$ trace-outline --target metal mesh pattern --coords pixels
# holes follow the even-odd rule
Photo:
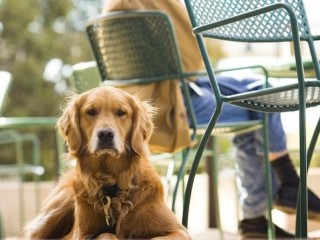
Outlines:
[[[273,94],[264,95],[257,97],[252,97],[249,99],[232,102],[232,104],[259,111],[268,112],[281,112],[294,111],[299,109],[299,101],[298,88],[290,90],[272,93]],[[320,104],[320,82],[319,81],[315,82],[310,82],[311,84],[310,86],[306,86],[305,91],[305,96],[307,108],[308,107],[316,106]]]
[[[206,36],[230,40],[254,42],[273,41],[286,41],[291,40],[292,37],[290,25],[290,19],[288,13],[283,9],[279,9],[274,11],[224,26],[209,30],[203,33]],[[193,14],[198,26],[214,22],[265,6],[268,5],[281,2],[290,4],[294,9],[297,16],[300,35],[302,39],[306,39],[310,34],[303,3],[299,0],[257,0],[251,1],[241,0],[237,1],[233,0],[189,0],[193,9]]]
[[[96,19],[93,23],[89,24],[87,29],[93,50],[94,50],[103,79],[113,80],[163,76],[178,73],[178,59],[174,59],[175,53],[173,54],[175,47],[173,38],[169,38],[171,29],[168,24],[168,20],[161,14],[144,14],[133,15],[125,14],[116,16],[107,16],[102,18]]]

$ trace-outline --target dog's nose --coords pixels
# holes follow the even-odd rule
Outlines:
[[[107,129],[102,129],[97,132],[97,136],[100,142],[103,143],[111,143],[113,141],[114,137],[114,135],[115,135],[113,130],[109,128]]]

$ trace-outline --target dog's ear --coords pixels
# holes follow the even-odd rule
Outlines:
[[[152,135],[154,127],[153,121],[153,117],[156,111],[156,109],[148,103],[149,102],[139,100],[137,97],[134,97],[133,106],[133,120],[131,134],[131,141],[130,145],[136,154],[140,155],[145,151],[144,149],[146,144],[150,139]]]
[[[63,112],[60,118],[59,118],[56,126],[63,138],[66,142],[70,153],[72,153],[76,152],[80,149],[81,145],[81,135],[79,123],[79,96],[75,94],[74,95],[70,97],[66,106],[64,107]]]

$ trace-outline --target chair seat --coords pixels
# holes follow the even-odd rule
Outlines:
[[[242,94],[234,95],[230,98],[228,100],[229,103],[252,110],[263,112],[283,112],[294,111],[299,110],[299,104],[298,83],[272,88],[265,89]],[[306,106],[311,107],[316,106],[320,104],[320,81],[316,80],[312,81],[305,81],[305,92]],[[259,96],[256,95],[259,94]]]

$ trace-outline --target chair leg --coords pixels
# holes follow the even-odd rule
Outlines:
[[[307,168],[309,169],[313,153],[314,153],[315,146],[317,142],[319,136],[320,130],[320,117],[313,133],[309,146],[307,154]]]
[[[267,205],[267,209],[268,229],[268,238],[271,239],[275,239],[275,231],[272,219],[273,192],[272,188],[272,184],[271,167],[268,155],[269,155],[269,147],[268,128],[267,130],[268,122],[268,114],[264,112],[263,117],[263,127],[262,132],[263,130],[263,136],[264,148],[263,153],[265,169],[265,179],[266,187]]]
[[[39,186],[40,180],[40,176],[44,174],[44,169],[41,165],[40,158],[40,142],[36,135],[30,133],[27,133],[23,134],[19,134],[19,138],[21,142],[27,142],[27,141],[31,143],[33,148],[32,155],[32,164],[34,167],[34,169],[31,169],[33,175],[33,179],[35,186],[35,208],[37,212],[39,211],[41,206],[40,199],[40,190]],[[22,155],[18,155],[18,165],[19,164],[23,165],[21,170],[22,182],[23,180],[23,175],[24,173],[23,164],[24,164]],[[17,147],[21,149],[21,153],[18,154],[23,154],[23,150],[22,145]],[[22,158],[20,161],[19,158]]]
[[[183,213],[182,219],[182,223],[187,229],[188,223],[189,212],[191,196],[194,180],[200,161],[204,150],[211,135],[211,133],[216,123],[221,111],[222,107],[222,103],[217,103],[216,109],[215,111],[211,118],[203,136],[202,137],[198,146],[195,157],[193,161],[188,180],[187,184],[184,198]]]
[[[174,176],[175,159],[173,159],[169,161],[166,173],[165,178],[167,189],[167,194],[166,192],[167,198],[167,202],[170,198],[172,193],[171,185],[172,181],[173,174]]]
[[[23,134],[23,136],[25,139],[29,139],[33,145],[33,165],[37,167],[39,169],[41,164],[40,159],[40,144],[39,139],[32,134]],[[36,212],[39,212],[40,210],[41,205],[40,200],[40,185],[39,187],[40,180],[40,176],[44,173],[44,169],[43,171],[37,171],[34,173],[33,174],[33,180],[35,184],[35,194],[36,200],[35,202]]]
[[[24,226],[25,222],[25,210],[24,203],[25,205],[24,196],[24,190],[23,183],[24,179],[23,166],[23,148],[21,139],[17,138],[16,141],[16,145],[17,161],[18,169],[17,167],[18,173],[19,178],[20,176],[19,183],[19,194],[18,192],[19,200],[19,214],[20,228],[22,228]]]
[[[64,161],[63,157],[66,152],[66,150],[64,142],[58,131],[55,132],[56,136],[56,140],[57,154],[55,163],[55,167],[54,169],[56,173],[55,177],[57,181],[58,177],[59,179],[59,174],[61,174],[65,169],[63,168],[64,164],[63,163]]]
[[[190,151],[190,148],[188,148],[183,151],[182,152],[182,158],[181,165],[180,165],[177,177],[177,179],[173,193],[172,204],[172,211],[175,212],[176,199],[177,199],[178,192],[181,180],[183,180],[185,173],[185,168],[188,160],[188,156]]]
[[[304,105],[305,107],[304,94],[303,99],[299,99],[299,100],[301,106],[299,110],[299,134],[300,134],[299,138],[300,142],[299,141],[300,151],[300,177],[299,192],[297,202],[296,226],[296,232],[295,234],[297,238],[301,239],[307,239],[308,229],[307,225],[308,215],[308,203],[307,180],[307,165],[306,142],[306,127],[305,122],[306,124],[305,110]],[[302,91],[304,90],[299,90]]]
[[[5,237],[4,226],[3,222],[4,224],[3,220],[2,215],[0,210],[0,239],[4,239]]]
[[[210,214],[214,214],[214,220],[215,226],[211,226],[210,222],[208,226],[217,228],[219,231],[220,239],[223,240],[224,238],[223,230],[221,224],[220,213],[220,209],[218,189],[219,186],[218,181],[219,172],[218,169],[218,160],[217,153],[218,151],[217,146],[216,139],[213,135],[210,139],[211,139],[211,147],[212,153],[209,157],[208,171],[210,172],[209,176],[209,180],[211,184],[209,184],[210,187],[209,192],[213,195],[208,197],[210,201],[211,198],[211,202],[209,201],[209,206],[214,205],[209,208],[209,212]]]
[[[297,201],[297,207],[296,226],[296,237],[299,233],[300,236],[302,233],[304,228],[307,228],[306,223],[304,224],[302,224],[302,220],[298,220],[303,212],[305,212],[301,209],[302,207],[307,208],[307,206],[305,206],[308,203],[306,202],[305,205],[302,205],[301,203],[302,199],[301,194],[304,194],[304,190],[302,192],[302,186],[301,188],[302,183],[302,179],[299,188],[299,195]],[[308,172],[316,144],[319,136],[320,130],[320,117],[314,131],[308,148],[307,155],[307,162],[306,171]],[[307,191],[307,189],[305,189],[306,193]],[[303,164],[302,162],[299,164]],[[308,229],[304,230],[307,231],[307,230]],[[301,152],[300,155],[301,157]],[[307,210],[306,213],[307,215]]]
[[[300,177],[299,192],[297,202],[296,226],[296,237],[301,238],[306,238],[307,236],[307,198],[308,200],[307,193],[307,166],[306,159],[306,142],[305,119],[305,110],[303,109],[299,109],[299,123],[300,143],[299,141],[300,147]]]

